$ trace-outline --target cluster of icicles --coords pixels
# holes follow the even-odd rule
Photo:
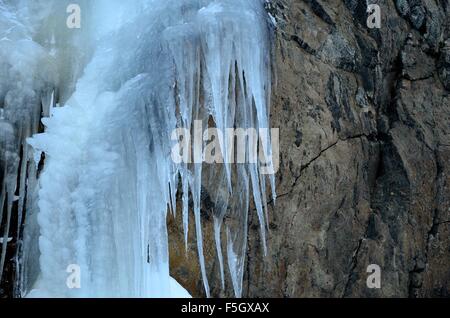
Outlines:
[[[45,156],[44,168],[39,177],[34,202],[25,226],[22,292],[28,296],[71,297],[175,297],[188,295],[169,275],[168,235],[166,221],[168,212],[175,214],[179,200],[187,249],[189,212],[194,214],[197,247],[206,295],[210,295],[203,253],[202,222],[202,193],[207,192],[213,205],[213,217],[216,245],[223,285],[225,280],[221,237],[226,237],[226,257],[235,295],[241,296],[247,237],[248,215],[252,199],[260,222],[264,250],[267,212],[266,193],[271,190],[274,197],[274,175],[262,175],[259,164],[176,164],[171,157],[173,146],[172,133],[177,127],[191,128],[195,120],[202,120],[204,130],[211,124],[223,131],[227,128],[269,128],[270,66],[270,47],[266,13],[261,0],[97,0],[81,2],[82,26],[81,30],[67,30],[56,36],[48,26],[46,42],[40,44],[49,54],[49,65],[57,64],[55,87],[71,87],[71,78],[75,78],[71,93],[59,108],[55,102],[58,94],[61,102],[62,89],[46,91],[43,101],[49,117],[42,119],[46,131],[27,140],[34,149],[37,164]],[[81,288],[69,289],[66,284],[69,264],[77,264],[81,270]],[[61,50],[61,41],[71,44],[76,54]],[[51,7],[54,2],[50,0],[38,0],[45,7]],[[18,0],[24,7],[31,2]],[[64,8],[61,0],[55,8]],[[52,28],[67,28],[63,25]],[[225,141],[223,152],[227,152]]]

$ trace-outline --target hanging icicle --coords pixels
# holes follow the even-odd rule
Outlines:
[[[187,292],[170,277],[166,217],[168,210],[176,211],[176,192],[181,191],[183,227],[187,246],[189,212],[194,214],[198,254],[206,295],[210,295],[203,249],[201,206],[202,188],[207,190],[214,205],[213,218],[216,244],[223,285],[224,281],[224,264],[228,264],[235,295],[241,297],[247,241],[248,214],[253,200],[261,228],[261,236],[265,252],[267,212],[266,185],[270,185],[274,197],[274,176],[264,172],[260,162],[250,160],[251,153],[245,153],[242,162],[205,163],[205,153],[211,141],[211,125],[216,129],[218,149],[224,159],[233,158],[240,147],[234,143],[234,129],[261,131],[269,128],[270,66],[270,45],[266,14],[261,0],[168,0],[140,1],[99,0],[83,6],[89,28],[81,44],[77,36],[69,42],[90,61],[77,61],[70,74],[82,74],[74,70],[86,64],[82,75],[73,86],[73,93],[61,107],[52,108],[50,117],[44,119],[45,131],[28,140],[38,157],[45,152],[45,167],[39,178],[37,218],[26,225],[30,229],[39,229],[39,260],[28,257],[26,267],[40,267],[37,281],[30,278],[22,290],[30,296],[88,297],[155,297],[188,296]],[[181,131],[189,133],[190,161],[174,161],[174,149]],[[249,146],[263,152],[266,159],[272,155],[270,136],[249,138]],[[81,288],[68,289],[66,268],[72,264],[79,266]],[[62,37],[49,36],[53,54],[60,61],[68,61],[67,52],[58,54],[58,42]],[[60,84],[66,92],[71,85],[66,76]],[[221,232],[226,236],[226,250],[222,252]],[[28,242],[34,240],[30,230]],[[228,261],[222,260],[225,251]]]

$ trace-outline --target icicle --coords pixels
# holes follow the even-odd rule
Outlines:
[[[35,281],[30,297],[42,295],[77,297],[127,296],[131,297],[186,296],[186,292],[170,278],[166,216],[168,208],[175,216],[177,191],[181,189],[183,227],[186,250],[188,245],[189,213],[193,211],[198,256],[206,295],[210,295],[203,249],[202,220],[202,191],[210,192],[213,204],[214,236],[220,268],[222,288],[225,284],[221,228],[226,230],[226,254],[235,296],[241,297],[247,242],[247,226],[250,201],[254,201],[261,228],[261,240],[266,253],[266,225],[267,219],[266,181],[270,183],[274,195],[274,177],[262,175],[260,163],[229,163],[213,165],[202,164],[203,132],[212,124],[223,133],[233,128],[251,129],[269,128],[268,120],[270,87],[269,43],[266,14],[261,0],[189,0],[177,1],[155,0],[149,5],[147,1],[99,0],[85,7],[88,34],[80,34],[82,41],[70,41],[72,36],[54,29],[48,34],[49,48],[35,50],[40,56],[52,65],[74,60],[74,64],[58,72],[64,74],[59,80],[58,94],[48,86],[41,87],[45,132],[28,140],[35,151],[35,162],[40,163],[41,153],[45,153],[45,167],[39,178],[38,209],[33,212],[40,231],[38,256],[40,269],[40,278]],[[175,163],[171,157],[173,130],[183,127],[194,134],[192,159],[198,160],[193,163]],[[68,290],[65,285],[67,275],[66,269],[69,264],[78,264],[81,268],[83,290]],[[220,150],[225,159],[235,156],[234,141],[226,133],[223,139],[219,138]],[[82,58],[59,49],[63,43],[69,43]],[[271,156],[271,144],[263,141],[263,149]],[[65,104],[54,108],[56,96]],[[76,85],[67,77],[78,77]],[[53,70],[48,70],[45,76],[50,78]],[[194,205],[189,207],[189,194]]]
[[[186,176],[188,177],[182,175],[182,180],[185,180],[182,184],[182,202],[183,214],[182,212],[183,220],[183,229],[184,233],[185,245],[186,252],[187,252],[188,246],[188,240],[189,222],[188,217],[189,219],[188,200],[189,192],[188,187],[189,189],[189,176]]]
[[[36,172],[29,163],[31,156],[29,147],[26,143],[26,139],[38,131],[41,108],[40,98],[46,95],[47,90],[55,84],[55,70],[51,64],[51,58],[43,47],[32,40],[33,36],[32,29],[29,24],[31,17],[27,20],[22,19],[21,15],[22,9],[18,3],[0,1],[0,70],[0,129],[0,165],[3,172],[0,199],[2,214],[1,220],[4,230],[2,237],[2,250],[0,256],[0,277],[4,268],[6,252],[5,237],[12,235],[16,247],[13,259],[17,271],[16,276],[21,278],[22,264],[19,258],[22,248],[22,230],[24,214],[34,202],[27,194],[33,193],[35,183],[33,183]],[[19,279],[14,285],[14,294],[19,295]],[[12,230],[11,225],[12,219],[18,226]],[[18,214],[12,215],[13,209]],[[4,219],[2,213],[6,211]]]
[[[222,217],[214,217],[214,232],[216,249],[218,256],[221,279],[222,289],[226,288],[225,287],[224,267],[223,262],[223,256],[221,244],[221,235],[222,221],[223,223]]]

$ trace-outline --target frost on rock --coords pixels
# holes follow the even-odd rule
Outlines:
[[[203,130],[212,125],[223,131],[227,128],[269,128],[269,101],[271,81],[267,15],[260,0],[219,0],[143,1],[96,0],[82,7],[88,32],[69,42],[80,55],[63,51],[61,43],[67,43],[69,35],[47,35],[48,44],[45,50],[29,39],[27,51],[33,50],[34,56],[20,57],[20,61],[41,65],[37,75],[46,77],[35,82],[39,84],[56,82],[37,59],[50,59],[49,66],[57,64],[57,89],[72,93],[65,99],[60,91],[58,100],[65,106],[53,108],[42,121],[46,131],[27,140],[37,154],[45,153],[45,166],[39,177],[38,200],[35,209],[37,217],[27,222],[25,237],[29,238],[27,245],[39,244],[38,256],[24,254],[26,272],[39,267],[38,273],[27,275],[22,292],[31,296],[83,297],[155,297],[188,296],[187,292],[169,276],[169,261],[166,219],[168,209],[175,213],[177,192],[180,191],[185,235],[187,241],[188,213],[194,212],[198,254],[205,290],[209,297],[209,288],[203,254],[203,240],[201,230],[201,191],[208,191],[214,206],[213,214],[216,243],[223,282],[224,262],[228,265],[236,297],[241,295],[247,236],[248,213],[252,199],[260,222],[264,251],[267,208],[265,187],[270,186],[274,197],[274,178],[261,173],[259,164],[176,164],[171,156],[173,146],[172,133],[177,128],[192,128],[198,119],[203,123]],[[69,264],[80,265],[81,289],[69,289],[66,285]],[[14,123],[1,121],[0,128],[14,141]],[[225,158],[232,152],[226,135],[219,145]],[[55,92],[50,84],[43,105],[55,104]],[[221,231],[225,232],[227,263],[222,260]],[[5,97],[5,112],[20,97]],[[21,88],[20,105],[29,97]],[[270,154],[270,141],[261,146]],[[8,161],[17,165],[17,155]],[[33,87],[34,91],[47,91],[41,87]],[[12,50],[22,47],[14,44]],[[78,76],[76,83],[70,80]]]

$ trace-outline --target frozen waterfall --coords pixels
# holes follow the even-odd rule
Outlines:
[[[27,186],[30,198],[24,236],[21,288],[23,295],[34,297],[181,297],[190,296],[169,274],[168,233],[166,223],[167,213],[176,213],[177,203],[181,205],[186,241],[188,229],[188,213],[194,214],[198,254],[206,296],[210,295],[203,252],[201,193],[207,190],[214,204],[213,220],[223,286],[224,282],[224,263],[228,265],[235,296],[241,296],[247,237],[248,214],[253,203],[261,226],[262,247],[265,251],[267,207],[266,191],[275,196],[273,175],[263,174],[259,163],[220,164],[176,163],[171,156],[175,142],[172,134],[178,128],[193,129],[195,120],[203,123],[203,131],[211,125],[223,131],[227,128],[269,128],[270,70],[270,46],[267,14],[262,0],[110,0],[78,1],[81,9],[81,29],[67,29],[65,22],[67,1],[37,0],[0,1],[1,24],[10,19],[10,30],[17,29],[12,22],[24,29],[19,35],[0,30],[0,56],[17,56],[6,61],[0,60],[0,102],[4,101],[0,129],[14,139],[13,129],[27,138],[34,151],[24,155],[36,164],[27,166],[29,179],[39,165],[44,166],[36,182],[33,178]],[[38,121],[40,108],[28,119],[22,119],[20,107],[28,96],[40,100],[45,118],[41,120],[46,130],[38,134],[36,123],[24,125],[25,120]],[[68,289],[66,268],[72,264],[79,266],[81,288]],[[4,69],[14,73],[21,86],[9,88]],[[9,193],[17,192],[13,175],[3,181],[2,188],[10,188]],[[13,199],[2,190],[2,204],[5,200],[9,216]],[[226,138],[219,143],[224,156],[232,151]],[[271,145],[269,141],[260,146],[271,156]],[[226,250],[222,251],[221,232],[226,236]],[[56,15],[63,17],[58,23]]]

